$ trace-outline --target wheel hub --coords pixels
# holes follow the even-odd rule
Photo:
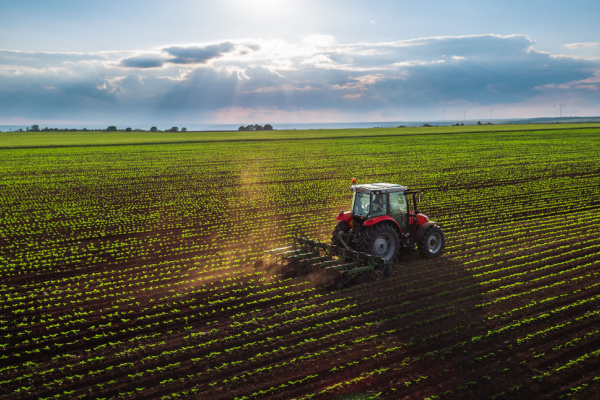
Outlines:
[[[387,260],[391,259],[394,253],[395,249],[395,244],[392,237],[389,234],[385,233],[378,236],[375,240],[373,246],[373,253],[375,256],[383,258]]]
[[[440,249],[442,242],[439,233],[435,232],[428,238],[427,243],[427,249],[432,253],[436,253]]]

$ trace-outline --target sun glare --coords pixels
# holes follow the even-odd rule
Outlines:
[[[243,13],[248,16],[261,18],[262,17],[269,17],[278,16],[289,10],[292,5],[297,5],[296,2],[277,0],[239,0],[234,2],[234,6],[237,12]]]

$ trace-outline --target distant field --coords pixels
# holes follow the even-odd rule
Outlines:
[[[305,130],[264,131],[256,132],[179,132],[175,133],[167,132],[135,132],[131,133],[94,131],[82,132],[0,132],[0,148],[29,147],[121,145],[130,144],[183,143],[199,143],[209,141],[237,141],[260,140],[303,139],[312,139],[356,137],[410,135],[431,134],[452,134],[468,132],[505,132],[529,130],[560,130],[578,128],[598,128],[600,123],[582,124],[511,125],[491,125],[451,127],[453,126],[431,127],[385,128],[357,129]]]
[[[0,350],[0,398],[57,398],[346,399],[449,398],[514,399],[596,398],[600,393],[600,129],[596,125],[486,126],[315,131],[147,133],[0,133]],[[339,209],[349,209],[351,177],[363,182],[395,182],[424,191],[420,210],[442,225],[448,240],[446,254],[430,262],[409,254],[401,259],[388,280],[368,279],[340,291],[323,288],[309,277],[283,279],[264,266],[263,256],[266,249],[285,245],[294,233],[328,240]]]

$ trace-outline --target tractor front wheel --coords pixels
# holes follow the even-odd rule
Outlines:
[[[435,225],[431,225],[425,232],[422,237],[418,241],[418,248],[420,253],[422,257],[429,258],[433,258],[441,255],[444,249],[445,241],[445,235],[443,231],[439,226]]]
[[[398,255],[400,244],[398,233],[390,224],[380,223],[365,231],[362,237],[360,246],[361,250],[374,256],[383,258],[387,261],[395,261]]]

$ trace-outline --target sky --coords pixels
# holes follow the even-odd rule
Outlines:
[[[0,125],[105,125],[250,124],[304,123],[486,119],[600,115],[600,3],[596,0],[557,1],[553,0],[456,0],[452,1],[352,0],[105,0],[101,2],[61,0],[0,1]]]

